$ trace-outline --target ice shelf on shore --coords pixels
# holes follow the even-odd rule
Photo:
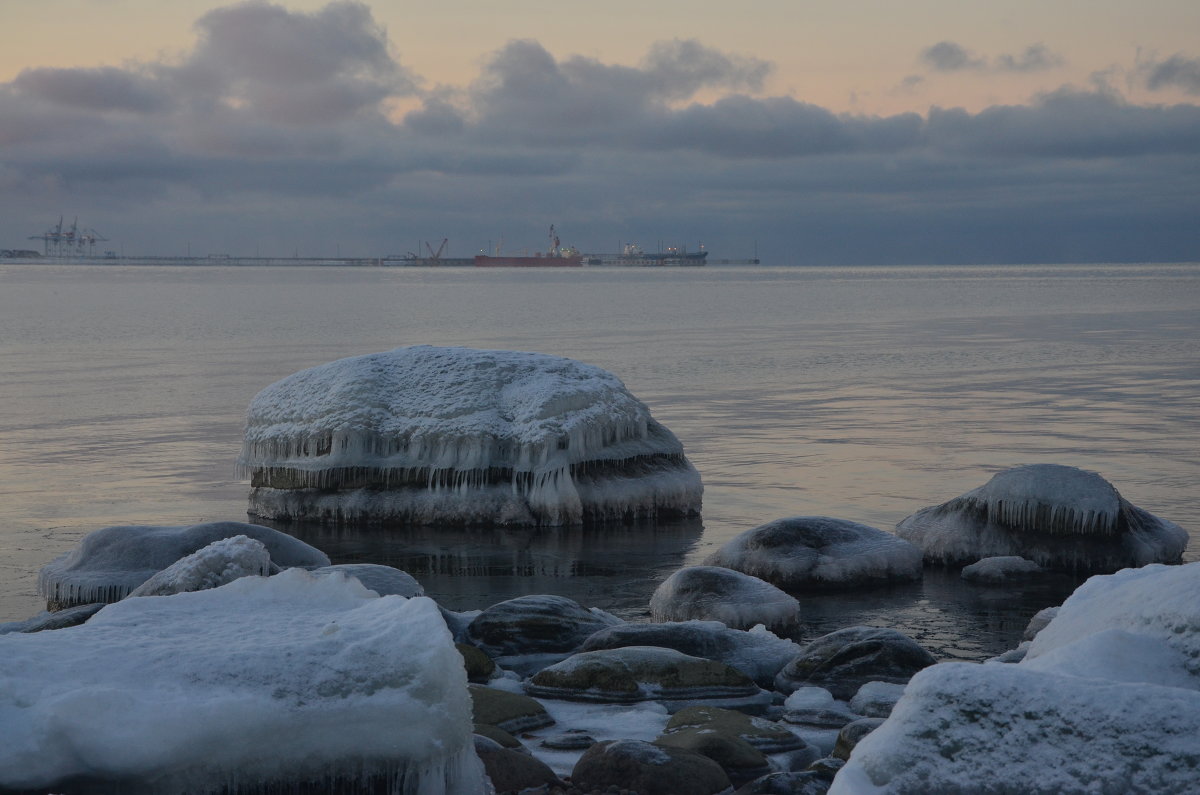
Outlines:
[[[326,555],[308,544],[271,528],[239,522],[213,522],[186,526],[117,526],[100,529],[85,536],[74,548],[43,567],[38,576],[37,592],[55,608],[97,602],[116,602],[161,571],[214,542],[239,535],[261,543],[273,562],[281,567],[300,566],[327,566],[331,563]]]
[[[1088,579],[1067,601],[1030,644],[1026,658],[1015,664],[944,663],[920,671],[908,684],[886,723],[861,741],[835,781],[830,793],[917,793],[958,791],[1056,793],[1192,792],[1200,778],[1200,576],[1200,562],[1181,566],[1152,565]]]
[[[565,358],[535,353],[416,346],[335,361],[293,374],[263,389],[249,405],[239,471],[251,480],[250,512],[263,517],[341,522],[562,525],[646,516],[698,514],[702,490],[699,475],[685,457],[680,443],[614,375],[602,369]]]
[[[80,627],[0,638],[0,790],[87,791],[222,792],[256,791],[262,788],[381,782],[393,793],[482,793],[482,774],[471,744],[471,709],[464,668],[435,602],[426,598],[379,597],[353,578],[313,575],[299,568],[268,578],[250,575],[216,589],[152,598],[136,598],[109,605]]]
[[[995,475],[988,483],[940,505],[927,507],[899,522],[896,534],[921,548],[925,561],[961,565],[996,556],[1021,556],[1047,568],[1096,573],[1111,572],[1124,567],[1179,562],[1189,537],[1183,529],[1127,502],[1101,475],[1067,465],[1039,464],[1011,468]]]

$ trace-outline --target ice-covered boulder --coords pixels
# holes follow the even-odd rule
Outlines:
[[[842,702],[837,701],[829,690],[814,686],[804,686],[798,688],[787,697],[784,704],[783,719],[789,723],[810,727],[839,729],[863,716],[851,710]]]
[[[405,571],[384,565],[359,563],[360,564],[341,564],[313,569],[314,573],[320,575],[339,573],[357,579],[366,587],[382,596],[389,595],[399,595],[408,598],[425,595],[423,586],[413,577]]]
[[[776,689],[788,694],[803,686],[825,687],[837,698],[845,700],[851,699],[862,685],[871,681],[905,683],[916,672],[936,662],[930,653],[904,634],[892,629],[863,626],[842,629],[817,638],[805,646],[800,655],[786,665],[776,677]]]
[[[766,689],[772,687],[775,676],[784,665],[799,654],[801,647],[796,643],[779,637],[761,625],[745,630],[731,629],[721,622],[692,620],[683,622],[653,623],[626,623],[603,629],[593,634],[579,648],[579,652],[633,646],[654,646],[668,648],[693,656],[720,661],[744,673]]]
[[[331,562],[323,552],[291,536],[263,526],[237,522],[214,522],[185,526],[119,526],[104,528],[88,534],[71,550],[43,567],[38,578],[37,591],[54,608],[94,602],[117,602],[157,573],[214,542],[236,536],[245,536],[264,545],[273,563],[281,567],[307,567],[328,566]]]
[[[770,699],[753,681],[740,672],[722,663],[686,655],[673,650],[655,647],[625,647],[576,654],[535,674],[526,683],[526,691],[534,697],[601,703],[631,703],[651,700],[670,703],[681,708],[693,702],[707,701],[719,706],[734,704],[751,706],[768,704]]]
[[[913,545],[882,530],[847,520],[816,516],[801,516],[776,520],[747,531],[732,539],[706,558],[705,564],[737,570],[789,590],[820,590],[852,587],[918,579],[922,572],[921,552]]]
[[[151,577],[132,591],[129,597],[152,596],[162,596],[215,588],[246,576],[266,576],[271,573],[272,563],[266,548],[262,543],[243,535],[218,540],[177,561]]]
[[[1200,562],[1181,566],[1152,565],[1088,579],[1065,603],[1030,643],[1025,660],[1009,665],[941,664],[922,671],[913,678],[887,721],[859,744],[830,792],[857,793],[961,791],[967,781],[975,791],[1049,793],[1192,792],[1200,776]]]
[[[997,556],[986,558],[964,567],[960,574],[962,579],[983,584],[996,585],[1008,582],[1023,580],[1044,571],[1037,563],[1018,556]]]
[[[250,514],[269,518],[370,523],[557,525],[699,513],[702,489],[699,476],[684,455],[682,445],[612,373],[570,359],[535,353],[417,346],[339,360],[293,374],[259,392],[249,407],[239,469],[251,481]]]
[[[555,595],[528,595],[500,602],[480,612],[467,626],[467,639],[505,667],[527,675],[549,664],[563,659],[576,650],[592,634],[602,629],[623,623],[618,619],[603,611],[587,609],[570,599]]]
[[[1111,483],[1098,474],[1069,466],[1041,464],[1015,467],[998,473],[987,483],[945,503],[920,510],[897,524],[897,534],[920,547],[926,561],[960,566],[993,556],[1021,556],[1049,569],[1101,573],[1153,563],[1179,563],[1188,541],[1187,533],[1177,525],[1157,517],[1125,500]]]
[[[761,624],[779,635],[798,636],[800,631],[799,604],[796,599],[773,585],[757,577],[727,568],[706,565],[686,567],[676,571],[660,584],[652,596],[649,604],[652,620],[659,622],[672,621],[677,622],[695,619],[719,621],[733,629],[748,629]]]
[[[886,682],[878,682],[872,681],[863,685],[849,702],[849,706],[852,711],[866,717],[886,718],[899,700],[906,685]]]
[[[301,785],[333,791],[339,784],[404,781],[415,793],[482,793],[482,774],[471,741],[471,711],[465,672],[435,603],[425,598],[378,597],[353,579],[316,577],[298,568],[270,577],[244,577],[219,588],[156,598],[132,598],[107,606],[84,625],[58,631],[0,636],[0,790],[55,792],[194,792],[289,791]]]

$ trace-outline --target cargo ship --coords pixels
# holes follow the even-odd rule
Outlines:
[[[583,265],[583,255],[573,247],[561,247],[559,238],[556,233],[555,228],[552,224],[549,231],[550,249],[546,254],[538,253],[532,256],[509,256],[480,254],[475,256],[474,263],[476,267],[578,267]]]
[[[671,247],[656,253],[647,253],[635,244],[626,244],[617,264],[648,266],[701,266],[706,264],[708,252],[702,245],[699,251],[689,252],[682,248]]]

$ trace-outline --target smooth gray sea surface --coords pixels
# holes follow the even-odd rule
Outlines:
[[[715,546],[760,523],[790,515],[832,515],[890,529],[906,515],[980,485],[1001,467],[1038,462],[1070,464],[1103,473],[1130,501],[1187,528],[1194,538],[1185,559],[1200,560],[1200,265],[841,268],[757,268],[499,270],[394,268],[81,266],[42,264],[0,266],[0,621],[25,618],[43,607],[34,592],[36,571],[92,530],[114,524],[182,524],[221,519],[245,520],[247,485],[234,474],[245,408],[260,388],[292,372],[337,358],[419,343],[530,350],[569,356],[612,370],[678,435],[706,483],[703,520],[681,525],[533,533],[423,530],[391,533],[292,528],[340,560],[371,560],[405,566],[450,608],[480,607],[523,593],[556,592],[639,619],[655,585],[680,565],[700,562]],[[1034,609],[1060,601],[1074,583],[1058,577],[1013,592],[969,586],[936,569],[920,585],[802,600],[811,634],[858,622],[898,626],[947,656],[975,658],[1010,647]]]

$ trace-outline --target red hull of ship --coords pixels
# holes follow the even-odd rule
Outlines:
[[[478,267],[578,267],[582,265],[582,255],[564,256],[558,256],[531,257],[527,256],[516,257],[502,256],[475,255],[474,265]]]

